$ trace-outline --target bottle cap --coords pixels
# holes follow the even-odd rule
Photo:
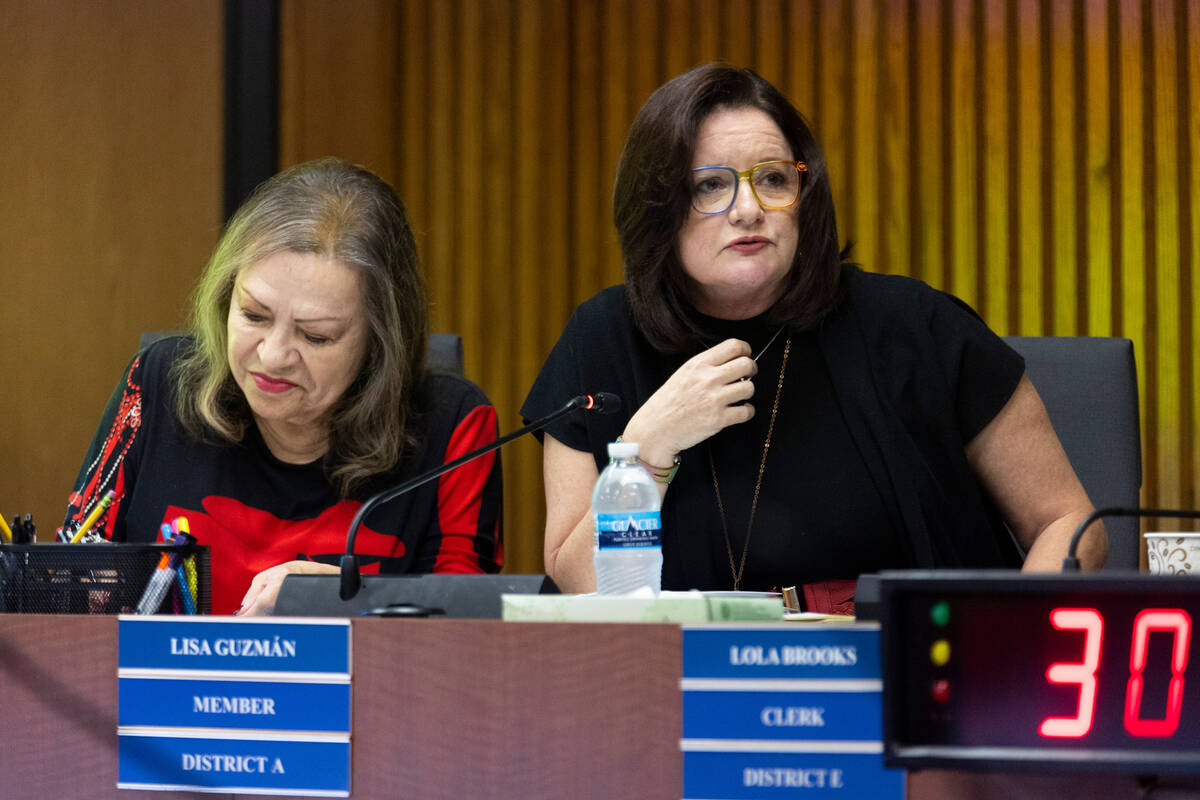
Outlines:
[[[631,458],[636,458],[638,454],[638,443],[620,441],[607,444],[607,451],[610,459],[615,459],[620,458],[624,459]]]

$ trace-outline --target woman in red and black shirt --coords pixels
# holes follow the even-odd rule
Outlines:
[[[496,439],[496,413],[481,390],[461,377],[424,370],[429,311],[414,244],[402,205],[390,187],[370,172],[337,159],[325,159],[291,168],[263,184],[229,222],[195,293],[190,335],[159,341],[136,356],[108,405],[70,501],[63,533],[69,536],[110,489],[116,499],[93,530],[106,541],[154,542],[163,523],[184,516],[198,542],[211,547],[213,613],[268,613],[286,573],[336,571],[350,521],[369,495]],[[499,459],[487,455],[377,509],[365,520],[356,540],[364,572],[497,572],[502,564],[500,529],[501,479]]]

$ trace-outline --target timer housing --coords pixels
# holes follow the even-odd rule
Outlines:
[[[1200,773],[1200,653],[1192,653],[1200,618],[1200,576],[1151,576],[1119,572],[1061,575],[1027,575],[1009,571],[904,571],[879,575],[885,762],[888,766],[1057,771],[1073,768],[1140,774]]]

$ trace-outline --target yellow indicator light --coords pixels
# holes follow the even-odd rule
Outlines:
[[[930,650],[930,657],[932,662],[937,666],[944,666],[950,660],[950,644],[945,640],[938,640],[932,646]]]

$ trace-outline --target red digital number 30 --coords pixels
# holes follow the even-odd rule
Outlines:
[[[1191,631],[1191,618],[1183,609],[1143,609],[1135,619],[1130,644],[1130,675],[1126,690],[1124,713],[1124,727],[1129,734],[1136,737],[1166,738],[1176,733],[1180,718]],[[1054,662],[1046,671],[1046,680],[1055,685],[1079,685],[1079,699],[1075,717],[1046,717],[1039,726],[1039,734],[1048,738],[1082,738],[1090,732],[1094,720],[1097,691],[1097,673],[1100,663],[1104,619],[1097,610],[1088,608],[1056,608],[1050,612],[1050,622],[1056,630],[1079,630],[1084,632],[1083,660],[1079,662]],[[1153,631],[1171,632],[1173,637],[1170,679],[1164,716],[1160,720],[1141,717],[1149,634]]]

